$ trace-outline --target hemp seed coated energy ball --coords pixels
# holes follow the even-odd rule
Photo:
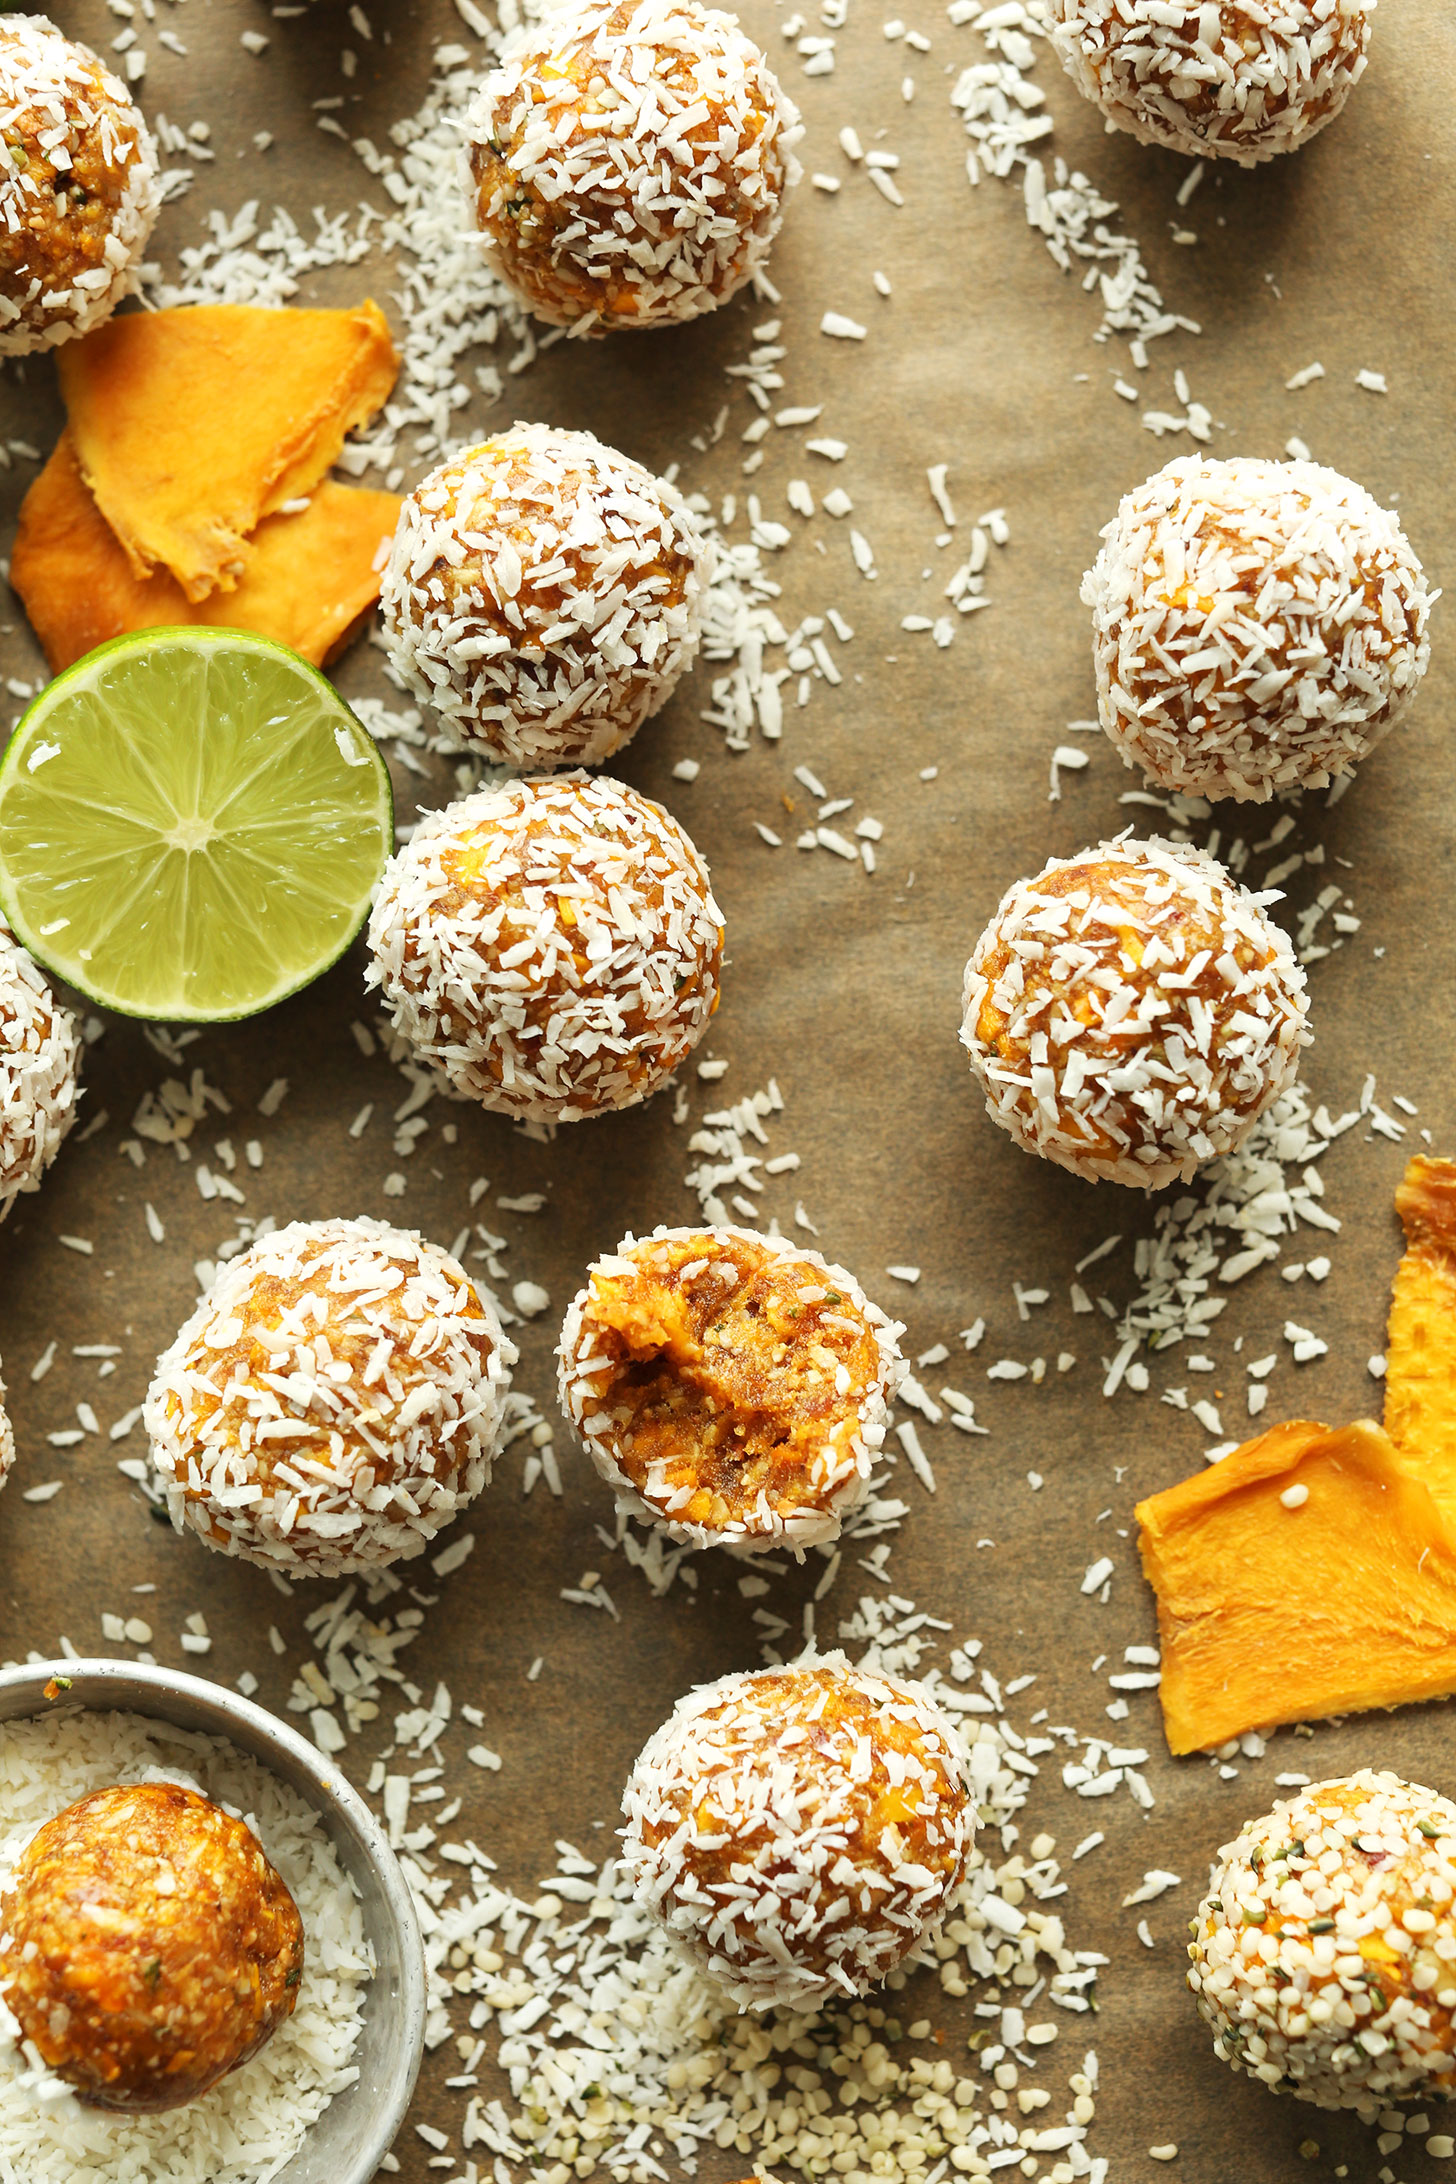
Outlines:
[[[1263,914],[1275,894],[1251,895],[1207,855],[1187,845],[1122,837],[1048,867],[1009,889],[966,967],[962,1040],[985,1090],[987,1113],[1024,1148],[1086,1178],[1151,1189],[1182,1179],[1235,1148],[1296,1075],[1300,1048],[1307,1043],[1305,978],[1285,936]]]
[[[304,1929],[292,1896],[247,1825],[198,1793],[175,1783],[151,1781],[95,1790],[44,1824],[26,1846],[0,1897],[0,1998],[48,2065],[90,2105],[135,2114],[176,2108],[200,2096],[260,2049],[294,2008],[304,1963]]]
[[[1456,2087],[1456,1804],[1388,1772],[1362,1771],[1348,1778],[1312,1785],[1252,1821],[1223,1850],[1193,1924],[1188,1982],[1214,2035],[1215,2052],[1236,2070],[1320,2108],[1355,2108],[1370,2118],[1391,2102],[1450,2098]]]
[[[494,1110],[539,1123],[572,1121],[637,1104],[653,1093],[693,1050],[718,1005],[723,923],[703,860],[668,812],[611,778],[574,774],[524,779],[480,792],[427,817],[387,867],[370,921],[367,985],[379,988],[396,1030],[420,1060],[440,1070],[456,1091]]]
[[[976,1815],[956,1734],[923,1690],[886,1675],[857,1669],[837,1651],[798,1665],[732,1675],[687,1694],[641,1752],[624,1794],[623,1856],[639,1907],[653,1915],[694,1962],[716,1979],[740,2008],[814,2010],[864,1994],[887,1977],[942,1916],[963,1875]]]
[[[1396,519],[1358,485],[1315,463],[1178,457],[1123,499],[1080,596],[1093,611],[1100,719],[1124,759],[1166,787],[1215,799],[1263,801],[1288,788],[1321,787],[1348,773],[1385,736],[1413,698],[1430,661],[1427,625],[1432,599],[1424,574]]]
[[[1113,129],[1125,130],[1140,141],[1197,157],[1226,158],[1247,168],[1299,147],[1338,115],[1365,69],[1374,0],[1168,0],[1054,0],[1051,34],[1069,74]]]
[[[0,922],[0,1225],[19,1196],[37,1189],[75,1118],[82,1044],[73,1017],[55,999],[41,971]]]
[[[161,206],[158,164],[153,140],[127,89],[87,47],[68,41],[43,15],[0,14],[0,354],[23,354],[56,346],[101,324],[136,285],[136,270]]]
[[[559,1349],[561,1402],[601,1477],[617,1491],[619,1506],[656,1524],[684,1545],[803,1549],[836,1539],[844,1517],[864,1496],[902,1370],[896,1337],[903,1329],[872,1304],[847,1272],[789,1241],[730,1226],[704,1230],[660,1228],[644,1241],[628,1236],[616,1253],[597,1262],[566,1316]]]
[[[500,273],[538,317],[581,334],[653,327],[691,319],[728,301],[764,264],[781,221],[784,195],[801,173],[793,149],[802,134],[798,112],[734,17],[681,0],[595,0],[519,33],[481,87],[465,122],[468,181],[479,227]]]
[[[416,1235],[364,1218],[290,1224],[227,1263],[159,1363],[143,1412],[154,1465],[176,1530],[191,1527],[209,1546],[292,1577],[341,1575],[413,1558],[487,1485],[500,1439],[514,1348],[464,1270],[449,1255]]]
[[[433,470],[403,505],[380,597],[390,657],[414,694],[439,711],[465,742],[510,767],[539,768],[599,763],[621,747],[662,706],[697,652],[712,551],[678,490],[586,433],[521,423]]]

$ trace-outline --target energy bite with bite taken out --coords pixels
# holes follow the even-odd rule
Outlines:
[[[688,1545],[804,1548],[836,1538],[845,1514],[863,1498],[901,1373],[896,1324],[871,1303],[848,1273],[786,1240],[722,1226],[711,1230],[661,1229],[640,1242],[629,1235],[612,1256],[596,1263],[565,1317],[559,1352],[561,1401],[598,1471],[624,1506]]]
[[[192,2101],[257,2052],[293,2010],[304,1961],[304,1931],[294,1900],[249,1827],[192,1789],[152,1780],[92,1792],[43,1825],[26,1846],[0,1894],[0,1996],[46,2064],[92,2105],[132,2113],[166,2110]]]
[[[162,203],[153,138],[125,86],[88,47],[68,41],[43,15],[0,14],[0,357],[51,348],[97,327],[136,286],[136,270]]]
[[[783,198],[800,173],[793,149],[802,134],[797,111],[733,16],[683,0],[592,0],[520,31],[480,88],[465,121],[467,181],[479,227],[498,270],[538,317],[581,334],[651,327],[688,320],[727,301],[764,265],[781,220]]]
[[[390,657],[415,695],[438,710],[463,740],[508,766],[544,768],[599,763],[618,749],[663,705],[697,651],[712,551],[680,492],[586,433],[519,423],[435,469],[404,503],[382,589],[383,620]]]
[[[1215,799],[1263,801],[1287,789],[1325,786],[1350,772],[1383,738],[1412,701],[1429,664],[1428,620],[1434,594],[1396,519],[1358,485],[1315,463],[1192,457],[1177,458],[1123,498],[1080,595],[1093,612],[1100,723],[1129,766],[1137,765],[1162,786]]]
[[[1369,2119],[1390,2102],[1452,2097],[1456,2083],[1456,1804],[1389,1772],[1361,1771],[1347,1778],[1312,1785],[1249,1823],[1221,1853],[1193,1926],[1188,1982],[1215,2037],[1215,2052],[1236,2070],[1321,2108],[1356,2108]]]
[[[144,1411],[153,1462],[176,1529],[192,1528],[209,1546],[291,1576],[337,1576],[415,1557],[487,1485],[499,1444],[515,1348],[461,1266],[417,1235],[361,1219],[291,1224],[228,1262],[158,1365]]]
[[[687,835],[662,808],[610,778],[568,775],[520,780],[475,794],[425,818],[386,870],[369,924],[368,986],[379,988],[396,1030],[419,1059],[440,1070],[456,1091],[491,1109],[533,1121],[575,1121],[647,1099],[692,1051],[718,1005],[723,924],[703,861]]]
[[[1190,156],[1224,158],[1247,168],[1297,148],[1337,116],[1364,72],[1375,0],[1171,0],[1053,0],[1051,35],[1069,74],[1113,129]]]
[[[1209,857],[1188,845],[1123,837],[1048,867],[1009,890],[966,965],[962,1038],[986,1094],[987,1113],[1022,1146],[1081,1176],[1153,1189],[1190,1176],[1238,1145],[1296,1075],[1300,1048],[1307,1043],[1305,978],[1284,935],[1264,915],[1265,900],[1242,889]]]
[[[945,1912],[962,1878],[974,1837],[975,1810],[956,1733],[923,1690],[830,1653],[792,1666],[727,1676],[686,1696],[641,1752],[624,1794],[623,1856],[638,1901],[741,2008],[811,2011],[863,1994],[894,1970]]]
[[[4,1222],[18,1196],[36,1190],[75,1120],[82,1043],[73,1018],[55,999],[44,975],[0,922],[0,1223]]]

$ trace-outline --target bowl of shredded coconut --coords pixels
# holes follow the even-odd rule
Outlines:
[[[0,1891],[38,1829],[77,1799],[118,1784],[175,1783],[199,1793],[250,1827],[295,1900],[304,1926],[304,1964],[294,2009],[263,2047],[198,2098],[159,2114],[119,2114],[84,2103],[23,2040],[10,2013],[0,2008],[0,2184],[64,2184],[92,2178],[120,2184],[370,2184],[404,2117],[424,2050],[424,1960],[417,1922],[397,1861],[363,1801],[321,1754],[266,1711],[220,1686],[154,1666],[96,1659],[11,1665],[0,1671]]]

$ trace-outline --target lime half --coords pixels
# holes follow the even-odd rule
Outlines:
[[[372,739],[323,675],[288,648],[242,631],[193,627],[147,630],[109,642],[53,680],[22,718],[0,762],[0,906],[19,940],[52,972],[101,1005],[135,1016],[172,1021],[215,1021],[252,1015],[302,987],[335,961],[358,931],[394,840],[388,771]]]

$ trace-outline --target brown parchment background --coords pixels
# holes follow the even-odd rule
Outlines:
[[[1379,1399],[1364,1362],[1380,1345],[1398,1239],[1390,1197],[1410,1146],[1351,1131],[1324,1160],[1334,1245],[1305,1234],[1286,1257],[1332,1249],[1328,1282],[1286,1289],[1271,1268],[1231,1293],[1202,1383],[1176,1360],[1154,1362],[1151,1391],[1101,1400],[1102,1320],[1072,1320],[1072,1263],[1110,1232],[1143,1234],[1151,1211],[1023,1157],[985,1120],[956,1043],[960,971],[1003,888],[1051,855],[1155,816],[1115,800],[1133,786],[1108,748],[1089,737],[1091,767],[1048,804],[1051,747],[1094,709],[1086,616],[1077,583],[1119,494],[1188,441],[1159,444],[1107,390],[1127,351],[1093,345],[1098,315],[1025,227],[1015,190],[988,182],[972,195],[948,96],[982,42],[918,0],[907,17],[934,41],[925,55],[889,43],[857,0],[830,79],[805,82],[765,0],[747,0],[744,20],[780,61],[810,127],[805,166],[845,175],[839,197],[798,193],[772,266],[783,308],[744,299],[696,328],[621,345],[559,348],[477,405],[481,426],[522,415],[588,428],[686,484],[743,492],[738,434],[753,412],[721,373],[778,316],[789,351],[777,403],[823,402],[819,431],[851,444],[840,469],[774,432],[755,481],[768,515],[804,534],[772,571],[785,584],[784,620],[835,604],[857,630],[838,692],[820,685],[781,741],[733,759],[703,723],[710,669],[701,668],[618,764],[683,818],[710,860],[730,934],[726,998],[703,1053],[728,1058],[726,1078],[693,1088],[695,1117],[777,1075],[788,1104],[769,1151],[798,1150],[803,1167],[763,1194],[789,1222],[799,1195],[824,1247],[909,1320],[913,1352],[986,1315],[977,1357],[927,1374],[976,1396],[989,1439],[920,1428],[940,1478],[930,1501],[913,1482],[891,1562],[893,1589],[987,1642],[984,1659],[1003,1678],[1035,1671],[1012,1721],[1038,1703],[1085,1731],[1152,1747],[1153,1813],[1075,1799],[1046,1761],[1027,1816],[1066,1854],[1093,1827],[1109,1840],[1070,1874],[1072,1945],[1110,1957],[1095,2017],[1060,2022],[1049,2123],[1066,2076],[1095,2043],[1103,2068],[1091,2150],[1122,2184],[1168,2174],[1148,2146],[1176,2140],[1187,2184],[1281,2184],[1382,2169],[1372,2135],[1240,2082],[1214,2060],[1181,1982],[1184,1926],[1207,1858],[1274,1794],[1273,1774],[1394,1765],[1451,1793],[1456,1771],[1448,1716],[1434,1707],[1289,1737],[1231,1782],[1163,1755],[1152,1696],[1105,1724],[1106,1676],[1154,1617],[1136,1572],[1130,1512],[1200,1462],[1208,1435],[1156,1399],[1169,1382],[1223,1393],[1226,1427],[1243,1431],[1242,1372],[1229,1347],[1280,1348],[1267,1418],[1369,1411]],[[1377,494],[1396,499],[1437,581],[1456,570],[1450,238],[1456,39],[1445,0],[1384,0],[1370,70],[1343,119],[1296,160],[1209,176],[1181,214],[1173,202],[1186,163],[1111,137],[1044,59],[1058,150],[1120,205],[1172,307],[1204,325],[1155,346],[1146,405],[1172,409],[1176,363],[1219,421],[1213,451],[1277,454],[1293,431]],[[192,1265],[231,1231],[223,1204],[206,1205],[169,1150],[137,1172],[118,1154],[137,1100],[170,1073],[134,1025],[114,1021],[89,1058],[85,1114],[110,1113],[0,1232],[0,1344],[21,1456],[0,1520],[0,1652],[101,1650],[99,1612],[140,1610],[161,1660],[224,1677],[250,1666],[280,1710],[321,1592],[283,1600],[261,1573],[209,1556],[150,1516],[114,1459],[142,1451],[90,1439],[58,1452],[44,1440],[93,1401],[104,1424],[140,1400],[155,1356],[192,1305]],[[472,1833],[528,1895],[564,1835],[597,1855],[644,1736],[690,1682],[759,1655],[735,1565],[702,1558],[699,1591],[655,1600],[592,1528],[611,1514],[583,1459],[559,1436],[566,1495],[519,1496],[519,1449],[470,1520],[477,1546],[402,1665],[426,1691],[443,1678],[505,1755],[503,1772],[484,1778],[462,1761],[470,1731],[446,1740]],[[360,952],[264,1022],[207,1032],[189,1052],[237,1113],[198,1132],[202,1155],[224,1133],[265,1143],[260,1174],[239,1174],[251,1213],[293,1218],[369,1212],[449,1241],[467,1218],[471,1178],[490,1178],[482,1209],[509,1238],[511,1273],[546,1284],[553,1310],[523,1333],[519,1382],[553,1409],[550,1346],[585,1262],[629,1227],[687,1218],[690,1161],[669,1104],[529,1143],[498,1119],[437,1104],[409,1161],[390,1151],[387,1117],[403,1092],[383,1060],[365,1062],[347,1031],[363,1007]],[[1306,1079],[1335,1112],[1354,1103],[1365,1071],[1412,1100],[1437,1150],[1452,1149],[1452,799],[1449,607],[1425,693],[1333,812],[1314,798],[1289,842],[1255,861],[1323,841],[1330,864],[1292,885],[1297,902],[1343,878],[1363,927],[1311,973],[1315,1044]],[[382,195],[310,102],[345,92],[347,133],[383,140],[424,97],[432,51],[443,40],[475,47],[448,0],[370,0],[374,45],[349,30],[345,9],[280,23],[236,0],[159,1],[142,97],[177,122],[211,122],[217,159],[165,216],[157,246],[170,272],[206,211],[250,198],[333,211]],[[958,550],[939,552],[925,469],[946,460],[963,526],[1004,503],[1015,534],[992,555],[993,611],[966,619],[947,651],[898,629],[902,614],[934,611]],[[825,853],[767,850],[755,818],[792,835],[813,817],[791,770],[800,762],[886,825],[872,880]],[[0,375],[0,421],[47,450],[60,426],[52,365],[45,358]],[[843,525],[788,513],[789,476],[846,486],[877,553],[878,580],[861,579]],[[902,211],[880,200],[835,148],[847,122],[901,154]],[[344,303],[382,285],[377,262],[306,279],[298,300]],[[1078,1352],[1065,1379],[988,1384],[995,1357]],[[457,2130],[464,2099],[432,2090],[453,2067],[453,2044],[427,2062],[416,2115]],[[40,659],[13,601],[0,591],[4,674],[28,678]],[[597,1568],[622,1611],[620,1624],[562,1604],[560,1587]],[[105,45],[120,27],[96,0],[56,7],[67,31]],[[1276,1334],[1287,1315],[1315,1326],[1331,1354],[1293,1369]],[[922,2008],[963,2057],[967,2008],[931,1985]],[[1120,1899],[1154,1865],[1185,1884],[1145,1914]],[[203,1608],[217,1638],[206,1660],[186,1660],[176,1643],[184,1615]],[[775,1582],[768,1604],[793,1621],[823,1565]],[[444,800],[449,780],[433,761],[430,780],[399,775],[400,809]],[[357,647],[338,674],[345,692],[383,689],[376,655]],[[30,466],[0,474],[0,552],[6,549]],[[1117,1562],[1108,1606],[1080,1595],[1086,1565],[1105,1550]],[[99,1384],[66,1350],[117,1341],[125,1354]],[[818,1612],[823,1638],[869,1580],[856,1568]],[[494,1196],[537,1190],[550,1205],[536,1220],[492,1212]],[[827,308],[869,328],[863,344],[828,341],[816,331]],[[1107,1295],[1128,1294],[1130,1242],[1095,1270]],[[1033,1327],[1020,1328],[1010,1283],[1053,1292]],[[403,2133],[397,2152],[408,2184],[423,2184],[430,2148]],[[705,459],[692,451],[723,402],[734,400],[724,441]],[[264,1086],[286,1073],[292,1088],[277,1118],[253,1112]],[[1260,841],[1272,815],[1229,810],[1225,830]],[[28,1370],[48,1340],[62,1344],[55,1371],[34,1386]],[[744,2157],[705,2155],[708,2184],[741,2174]],[[1297,396],[1290,373],[1320,357],[1330,376]],[[1427,2173],[1420,2148],[1392,2157],[1397,2178]],[[1358,391],[1362,367],[1386,371],[1388,399]],[[359,1145],[345,1127],[367,1098],[376,1117]],[[262,61],[239,46],[246,27],[272,35]],[[885,1276],[888,1263],[919,1263],[913,1291]],[[168,1230],[147,1241],[141,1204],[150,1199]],[[89,1260],[58,1246],[63,1233],[92,1238]],[[692,786],[673,781],[680,757],[702,760]],[[275,1620],[290,1643],[287,1664],[265,1642]],[[338,70],[342,44],[360,54],[352,84]],[[384,1198],[382,1178],[409,1175],[403,1200]],[[45,1505],[21,1490],[62,1478]]]

